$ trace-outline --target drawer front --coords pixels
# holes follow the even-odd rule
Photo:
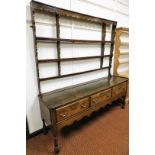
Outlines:
[[[121,95],[125,93],[126,93],[127,85],[126,81],[125,83],[120,84],[117,86],[113,87],[112,91],[112,95],[113,97]]]
[[[103,91],[92,96],[91,97],[91,105],[95,105],[101,103],[107,103],[105,102],[111,99],[111,89],[109,89],[104,91]]]
[[[63,120],[64,119],[79,112],[83,111],[83,110],[88,108],[89,106],[89,98],[85,98],[83,99],[82,99],[78,101],[72,103],[57,109],[56,108],[57,121]]]

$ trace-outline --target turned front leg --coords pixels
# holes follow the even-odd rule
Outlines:
[[[127,91],[125,101],[126,103],[124,104],[128,104],[129,102],[129,81],[127,84]]]
[[[126,100],[125,102],[126,96],[123,96],[121,99],[121,108],[124,109],[125,107],[125,106]]]
[[[58,131],[56,127],[57,126],[53,126],[52,128],[52,132],[54,143],[54,153],[57,154],[58,154],[60,150],[59,151],[58,140]]]

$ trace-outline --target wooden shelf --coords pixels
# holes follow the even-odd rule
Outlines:
[[[86,71],[74,73],[68,74],[57,76],[49,77],[45,78],[41,78],[38,80],[43,81],[50,80],[54,79],[63,78],[65,77],[78,75],[92,72],[102,70],[108,69],[111,67],[109,66],[107,67],[96,69]]]
[[[120,52],[120,55],[129,55],[129,52]]]
[[[127,42],[121,42],[121,46],[129,46],[129,43]]]
[[[97,23],[99,24],[106,23],[107,25],[112,24],[117,25],[117,22],[115,21],[110,20],[98,17],[93,16],[80,13],[73,11],[68,10],[60,8],[39,2],[35,1],[31,1],[31,9],[32,7],[34,11],[38,13],[39,12],[46,14],[52,15],[54,14],[58,14],[62,17],[68,17],[66,18],[76,19],[82,21],[92,22],[97,24]]]
[[[110,69],[111,69],[112,60],[114,44],[115,32],[117,24],[117,23],[118,22],[105,19],[79,13],[59,8],[34,1],[31,1],[31,14],[32,24],[31,26],[33,30],[34,43],[35,57],[36,64],[37,78],[39,94],[41,94],[41,81],[56,79],[71,76],[92,72],[100,70],[107,69],[108,75],[109,78],[111,75]],[[71,20],[77,20],[83,22],[92,22],[96,24],[101,26],[101,36],[102,37],[97,40],[93,40],[95,39],[88,34],[86,39],[71,39],[61,38],[61,32],[60,19]],[[61,45],[63,44],[68,44],[97,45],[100,47],[100,54],[97,56],[91,56],[67,58],[61,58],[61,51],[63,47]],[[60,62],[67,61],[72,61],[88,60],[90,59],[96,59],[99,61],[100,65],[98,69],[87,70],[82,72],[72,73],[64,75],[62,75],[63,71],[62,72],[63,66],[64,64]],[[37,31],[35,14],[38,14],[36,13],[40,13],[45,15],[54,17],[55,29],[55,36],[48,37],[44,36],[37,36],[36,31]],[[48,44],[54,43],[56,46],[56,59],[46,58],[48,59],[39,59],[38,56],[38,44],[42,44],[43,45],[47,43]],[[51,63],[54,62],[57,64],[57,69],[58,73],[57,76],[51,77],[40,78],[40,66],[38,66],[42,63]],[[111,27],[110,36],[110,40],[105,40],[107,34],[106,30],[109,26]],[[109,55],[105,55],[105,46],[107,43],[110,47],[110,51]],[[105,57],[108,57],[109,61],[108,65],[105,67],[103,67],[103,62]],[[84,63],[85,62],[81,61],[80,63]]]
[[[129,28],[125,27],[121,27],[117,28],[117,31],[121,31],[122,33],[122,31],[128,33],[129,32]]]
[[[125,31],[123,31],[120,33],[129,34],[129,32]]]
[[[114,60],[114,66],[113,75],[118,76],[128,77],[128,71],[123,71],[125,72],[121,73],[118,72],[120,68],[124,66],[121,65],[127,65],[125,66],[129,65],[129,60],[120,60],[119,57],[122,56],[127,56],[129,55],[129,51],[128,50],[120,51],[120,47],[122,46],[125,47],[123,46],[127,47],[127,50],[129,46],[129,42],[126,41],[128,40],[122,40],[121,42],[121,37],[123,33],[127,34],[128,36],[129,32],[129,29],[127,28],[119,27],[121,28],[117,28],[116,31],[115,47]]]
[[[94,59],[108,57],[113,56],[111,55],[106,55],[102,56],[96,56],[82,57],[68,58],[53,59],[44,59],[38,60],[38,63],[48,63],[62,61],[77,61],[90,59]]]
[[[123,62],[119,61],[119,64],[128,64],[130,62],[128,61],[121,61]]]
[[[47,42],[52,43],[57,43],[58,42],[68,44],[72,43],[79,44],[89,44],[96,43],[94,44],[99,43],[101,43],[99,44],[104,43],[114,43],[112,41],[108,41],[94,40],[84,40],[74,39],[70,39],[56,38],[52,38],[40,37],[36,37],[37,42],[42,42],[49,43]]]
[[[121,97],[123,97],[123,104],[124,101],[126,90],[125,90],[128,79],[123,78],[119,77],[115,77],[111,75],[111,70],[112,60],[114,45],[115,33],[117,22],[105,19],[79,13],[59,8],[38,2],[32,0],[30,5],[31,9],[32,28],[33,30],[34,46],[37,78],[39,94],[38,94],[41,111],[41,117],[43,124],[44,130],[46,125],[52,124],[51,129],[54,139],[54,154],[58,154],[59,150],[58,141],[58,131],[64,127],[71,124],[75,121],[79,120],[88,115],[112,102]],[[61,38],[61,34],[63,31],[61,24],[61,19],[74,21],[73,20],[89,23],[92,22],[101,28],[101,35],[96,41],[89,33],[85,35],[87,38],[86,40],[80,39],[69,39]],[[36,25],[36,14],[40,16],[40,12],[44,16],[45,21],[46,19],[45,15],[52,16],[55,24],[55,33],[54,31],[55,36],[50,36],[56,38],[49,38],[45,36],[37,36],[36,32],[38,31]],[[87,50],[89,56],[83,56],[79,54],[79,57],[65,58],[61,58],[64,52],[62,44],[82,44],[97,45],[97,50],[100,46],[100,48],[97,53],[95,56],[90,56],[92,49],[90,46],[80,46],[84,48],[83,49],[81,54]],[[88,81],[84,83],[74,85],[72,78],[68,79],[62,79],[65,81],[60,83],[60,87],[65,87],[58,90],[55,86],[56,90],[52,91],[43,89],[46,82],[46,86],[53,83],[57,84],[60,82],[57,79],[73,76],[79,79],[79,75],[86,74],[91,78],[93,78],[93,71],[96,76],[98,72],[102,72],[102,78],[91,81],[85,77]],[[42,44],[42,52],[47,56],[43,51],[47,52],[45,43],[49,44],[54,43],[55,47],[55,50],[50,49],[48,56],[54,52],[56,53],[56,59],[52,59],[49,57],[45,57],[48,59],[39,59],[38,55],[39,51],[39,46],[38,42]],[[56,76],[52,74],[48,76],[44,76],[46,71],[46,73],[53,69],[47,70],[49,65],[45,65],[45,71],[43,75],[42,68],[39,63],[50,63],[55,62],[54,66],[57,72]],[[89,106],[91,102],[90,100],[94,95],[103,94],[107,98],[106,102],[103,98],[103,103],[102,104],[100,98],[97,97],[97,103],[99,104]],[[95,59],[98,66],[94,68],[92,64],[93,62],[92,60],[88,62],[79,60],[86,60],[88,59]],[[114,87],[116,90],[121,87],[121,94],[116,93],[116,95],[111,96]],[[68,63],[67,66],[61,61],[79,61],[78,64]],[[110,27],[110,33],[108,34],[110,41],[105,40],[107,34],[106,31],[107,27]],[[104,57],[108,57],[109,63],[104,68]],[[71,86],[67,87],[64,86],[64,82],[69,80]],[[110,45],[109,46],[109,55],[106,55],[106,44]],[[69,73],[64,74],[64,67],[67,69],[72,68]],[[108,73],[106,78],[103,72]],[[79,53],[79,48],[74,46]],[[122,104],[122,108],[125,106]],[[53,32],[53,28],[51,27],[51,28]],[[56,79],[53,81],[51,80]]]

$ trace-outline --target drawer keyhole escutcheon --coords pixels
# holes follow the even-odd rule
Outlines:
[[[60,115],[62,118],[67,117],[68,113],[66,112],[62,113]]]

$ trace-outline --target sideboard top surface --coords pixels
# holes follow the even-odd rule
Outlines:
[[[93,94],[109,88],[113,86],[117,85],[124,82],[128,80],[127,78],[113,76],[111,77],[102,78],[95,80],[94,80],[84,83],[72,86],[67,87],[50,92],[46,93],[45,93],[40,96],[39,97],[43,104],[45,104],[49,109],[53,109],[66,104],[70,102],[72,102],[77,100],[80,98],[82,98]]]

